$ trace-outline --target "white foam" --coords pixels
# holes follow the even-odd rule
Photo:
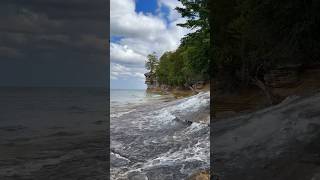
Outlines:
[[[205,107],[209,106],[210,102],[210,92],[201,92],[201,93],[179,101],[176,103],[163,108],[157,111],[151,113],[147,116],[154,117],[151,119],[153,119],[158,123],[165,123],[172,122],[172,120],[176,118],[175,113],[184,113],[197,112],[201,107]]]
[[[116,113],[112,114],[110,114],[110,117],[113,118],[118,118],[124,115],[135,111],[137,109],[132,109],[132,110],[121,112]]]
[[[163,154],[162,154],[156,158],[150,160],[143,165],[144,170],[145,169],[156,166],[171,165],[178,162],[179,163],[196,161],[200,161],[204,162],[209,165],[210,159],[209,160],[210,154],[210,148],[209,137],[204,139],[199,140],[196,144],[180,150],[179,151],[171,152],[170,151]]]
[[[202,92],[194,96],[192,96],[185,101],[181,103],[176,106],[171,110],[180,110],[180,111],[184,110],[193,111],[193,112],[197,111],[200,107],[207,106],[209,105],[210,101],[210,92]]]
[[[174,120],[177,116],[182,117],[189,116],[189,113],[197,113],[210,105],[210,92],[204,92],[187,98],[169,102],[156,107],[156,110],[153,110],[153,107],[147,108],[150,112],[143,111],[139,119],[135,119],[135,121],[129,121],[127,125],[132,123],[135,130],[141,130],[142,133],[150,131],[165,130],[163,134],[154,139],[147,139],[142,142],[146,145],[161,144],[166,145],[175,144],[175,147],[168,151],[161,154],[154,154],[153,158],[148,160],[145,162],[139,162],[131,164],[126,168],[121,170],[113,169],[111,174],[117,174],[117,179],[122,177],[126,179],[128,174],[132,172],[142,171],[159,166],[181,165],[180,173],[187,174],[191,172],[189,168],[193,166],[182,166],[196,162],[201,164],[201,166],[209,167],[210,156],[209,127],[205,124],[195,122],[188,126],[170,126],[178,122]],[[116,113],[110,117],[120,117],[133,111],[129,111]],[[113,147],[119,148],[120,143],[112,142]],[[167,128],[174,128],[167,134],[165,134]]]

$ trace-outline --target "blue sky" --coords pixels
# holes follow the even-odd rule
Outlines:
[[[166,51],[173,51],[179,46],[180,40],[184,35],[188,33],[188,30],[175,25],[184,21],[174,8],[182,5],[176,0],[111,0],[111,15],[110,19],[111,31],[110,58],[111,58],[110,70],[110,84],[112,89],[145,89],[144,78],[143,74],[148,71],[144,67],[144,63],[148,54],[155,52],[159,56]]]
[[[136,12],[142,12],[147,13],[147,12],[155,14],[157,9],[158,9],[158,5],[157,0],[136,0]]]

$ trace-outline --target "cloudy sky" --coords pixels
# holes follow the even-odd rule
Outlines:
[[[107,49],[108,41],[108,1],[104,0],[0,0],[0,86],[105,86],[108,75],[107,71],[108,57]]]
[[[176,7],[181,5],[178,0],[110,0],[110,32],[111,30],[110,56],[111,60],[110,65],[110,81],[112,89],[142,89],[146,88],[144,81],[144,73],[148,71],[144,67],[145,60],[147,55],[155,51],[159,57],[163,52],[175,50],[178,46],[182,37],[188,33],[187,29],[175,26],[179,23],[186,21],[173,9]]]
[[[187,33],[187,29],[175,26],[178,23],[184,21],[174,9],[177,6],[181,6],[177,0],[110,0],[110,22],[108,20],[107,0],[0,0],[0,86],[104,86],[110,76],[111,88],[132,89],[142,89],[146,87],[144,83],[144,64],[147,54],[155,52],[160,56],[164,51],[175,50],[178,46],[181,38]],[[110,62],[108,61],[108,44],[110,48]],[[108,31],[108,22],[110,26],[110,35]],[[110,63],[110,73],[107,70]],[[109,45],[109,35],[111,36]]]

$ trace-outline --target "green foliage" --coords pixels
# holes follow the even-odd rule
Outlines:
[[[178,51],[174,52],[167,52],[165,53],[161,56],[159,65],[157,69],[156,74],[158,78],[158,80],[161,84],[165,84],[175,86],[181,86],[184,84],[185,80],[185,75],[183,69],[185,65],[181,55]]]
[[[174,86],[180,86],[189,85],[199,80],[209,80],[209,66],[210,60],[209,56],[210,46],[210,36],[208,16],[208,11],[206,7],[206,0],[180,0],[184,7],[184,8],[177,7],[176,9],[181,15],[187,19],[186,23],[176,24],[179,26],[191,29],[194,31],[181,39],[181,44],[177,50],[173,52],[166,52],[161,56],[159,61],[159,65],[156,70],[156,74],[160,83],[169,85]]]
[[[263,75],[271,68],[285,64],[301,64],[319,62],[320,48],[319,34],[320,30],[319,25],[320,20],[319,16],[320,6],[320,1],[315,1],[285,0],[281,1],[275,0],[227,0],[215,0],[210,2],[210,24],[212,33],[211,44],[212,61],[211,64],[213,75],[222,82],[222,86],[228,89],[237,89],[233,87],[245,85],[249,85],[252,78],[259,78],[263,81]]]
[[[209,29],[209,27],[208,16],[209,12],[207,8],[207,0],[179,0],[183,5],[185,7],[177,7],[176,10],[180,13],[182,17],[187,18],[187,22],[178,24],[178,26],[185,27],[191,29],[197,29],[197,32],[205,31]]]
[[[158,65],[158,61],[155,51],[153,54],[149,54],[147,57],[147,59],[145,63],[145,68],[151,72],[155,72],[156,69]]]

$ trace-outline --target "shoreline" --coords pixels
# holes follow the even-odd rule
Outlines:
[[[133,179],[143,177],[147,177],[151,179],[163,179],[171,174],[178,179],[185,179],[189,177],[190,172],[179,171],[184,165],[193,171],[203,170],[203,166],[208,167],[209,161],[207,157],[209,154],[209,126],[195,122],[190,122],[190,120],[198,117],[202,117],[204,112],[209,108],[209,93],[201,93],[193,97],[182,99],[175,99],[171,96],[167,96],[173,101],[152,102],[137,107],[135,111],[140,113],[133,112],[124,115],[119,118],[111,121],[111,141],[115,143],[113,151],[130,160],[131,164],[121,166],[117,167],[117,158],[114,159],[114,168],[121,168],[118,172],[114,170],[114,177]],[[142,172],[137,171],[136,163],[140,164],[138,158],[148,160],[141,165],[144,167]],[[115,144],[121,144],[131,148],[132,152],[126,152]],[[112,129],[112,127],[124,127],[128,133],[122,133],[121,128]],[[149,144],[146,148],[141,146],[139,141]],[[135,140],[129,140],[133,133]],[[131,124],[126,123],[129,119]],[[164,99],[167,99],[165,94]],[[170,163],[169,167],[167,163]]]
[[[212,87],[215,95],[214,112],[215,119],[218,120],[230,117],[237,117],[241,115],[250,113],[255,112],[267,108],[271,106],[265,93],[256,85],[254,85],[247,87],[240,87],[234,92],[228,92],[219,90],[217,87]],[[311,67],[305,67],[299,71],[297,71],[295,76],[291,78],[290,73],[288,73],[284,70],[280,71],[282,76],[268,79],[268,87],[271,93],[277,101],[273,105],[279,104],[288,97],[297,96],[308,96],[313,94],[317,92],[320,88],[320,65],[315,65]]]
[[[201,92],[206,92],[210,91],[210,84],[208,83],[203,86],[203,87],[193,90],[185,88],[177,88],[179,87],[164,89],[159,87],[153,88],[147,88],[145,92],[156,93],[163,95],[172,95],[177,99],[179,99],[192,96],[197,94]]]

